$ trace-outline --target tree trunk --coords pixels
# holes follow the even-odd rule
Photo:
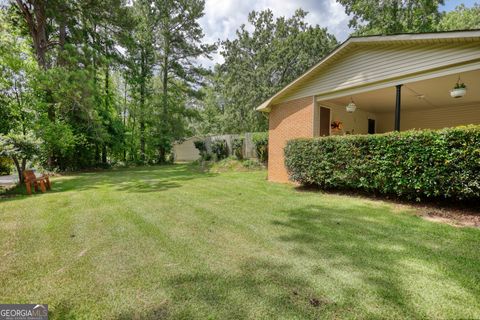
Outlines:
[[[137,150],[136,150],[134,145],[135,139],[136,119],[135,114],[130,117],[132,123],[131,124],[132,131],[131,135],[130,146],[131,150],[129,151],[131,152],[130,157],[132,161],[137,161],[138,159],[138,155]]]
[[[23,158],[25,159],[22,159],[21,168],[22,173],[25,171],[26,167],[26,165],[27,159]]]
[[[109,64],[107,61],[105,72],[105,114],[109,114],[110,103],[109,82],[109,76],[110,78],[109,69]],[[107,163],[107,144],[105,140],[103,144],[102,155],[102,163],[105,164]],[[105,53],[108,60],[108,48],[107,50],[106,48]]]
[[[100,151],[98,145],[98,143],[96,143],[95,148],[95,162],[97,165],[100,161]]]
[[[123,127],[126,128],[126,122],[127,104],[127,79],[125,75],[124,80],[124,106],[122,118],[123,118]],[[123,148],[123,161],[126,162],[127,156],[127,146],[125,137],[124,135]]]
[[[145,154],[145,124],[144,115],[146,88],[146,59],[144,50],[142,48],[141,53],[141,70],[140,93],[140,158],[143,163],[146,159]]]
[[[14,163],[17,170],[19,181],[19,182],[21,185],[24,181],[23,172],[19,162],[17,158],[16,157],[12,157],[12,159]]]
[[[59,27],[59,46],[60,50],[58,51],[57,64],[60,66],[64,66],[66,65],[66,61],[64,56],[65,54],[63,51],[65,46],[66,36],[66,25],[64,21],[61,21]]]
[[[46,57],[47,45],[48,44],[46,30],[47,23],[46,10],[46,1],[44,0],[34,1],[32,6],[33,12],[30,9],[27,3],[32,3],[31,1],[25,2],[21,0],[15,0],[26,22],[31,36],[35,51],[37,63],[45,70],[48,69],[47,61]]]
[[[166,35],[165,38],[165,52],[163,62],[162,86],[163,90],[162,104],[162,108],[161,135],[162,135],[161,139],[161,143],[159,147],[159,162],[162,163],[166,161],[166,144],[168,140],[168,88],[168,82],[169,60],[169,45],[168,40]]]
[[[109,76],[110,78],[109,69],[109,65],[108,61],[106,66],[105,73],[105,106],[107,114],[110,106],[110,102],[109,85]]]
[[[146,159],[145,154],[145,123],[142,119],[140,122],[140,158],[143,163]]]
[[[107,164],[107,148],[106,144],[103,144],[102,153],[102,162],[103,164]]]

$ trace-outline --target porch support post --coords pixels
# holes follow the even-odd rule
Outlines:
[[[403,85],[401,84],[396,86],[396,98],[395,117],[394,130],[396,131],[400,131],[400,122],[401,102],[401,88]]]

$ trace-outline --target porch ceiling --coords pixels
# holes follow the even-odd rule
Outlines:
[[[465,97],[456,99],[450,96],[450,91],[457,81],[459,75],[450,75],[427,80],[420,81],[407,84],[402,87],[402,99],[401,106],[402,110],[427,109],[431,109],[441,107],[480,104],[480,70],[465,72],[460,74],[461,80],[467,87],[467,93]],[[396,95],[394,86],[391,87],[342,97],[328,100],[319,101],[319,104],[338,106],[346,106],[352,97],[358,109],[366,111],[378,113],[393,112],[395,108],[395,99]]]

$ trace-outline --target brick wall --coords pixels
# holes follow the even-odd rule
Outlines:
[[[314,111],[313,96],[290,101],[272,106],[269,115],[269,148],[268,171],[268,180],[276,182],[288,182],[288,176],[284,164],[284,147],[287,141],[294,138],[309,137],[313,137],[313,115]]]

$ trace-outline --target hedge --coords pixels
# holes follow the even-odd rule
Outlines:
[[[436,131],[430,130],[395,132],[385,134],[346,136],[337,136],[308,139],[297,139],[289,141],[285,148],[285,163],[291,180],[307,185],[317,185],[326,189],[337,189],[358,190],[386,194],[392,194],[409,199],[440,198],[459,200],[480,199],[480,125],[444,129]]]

